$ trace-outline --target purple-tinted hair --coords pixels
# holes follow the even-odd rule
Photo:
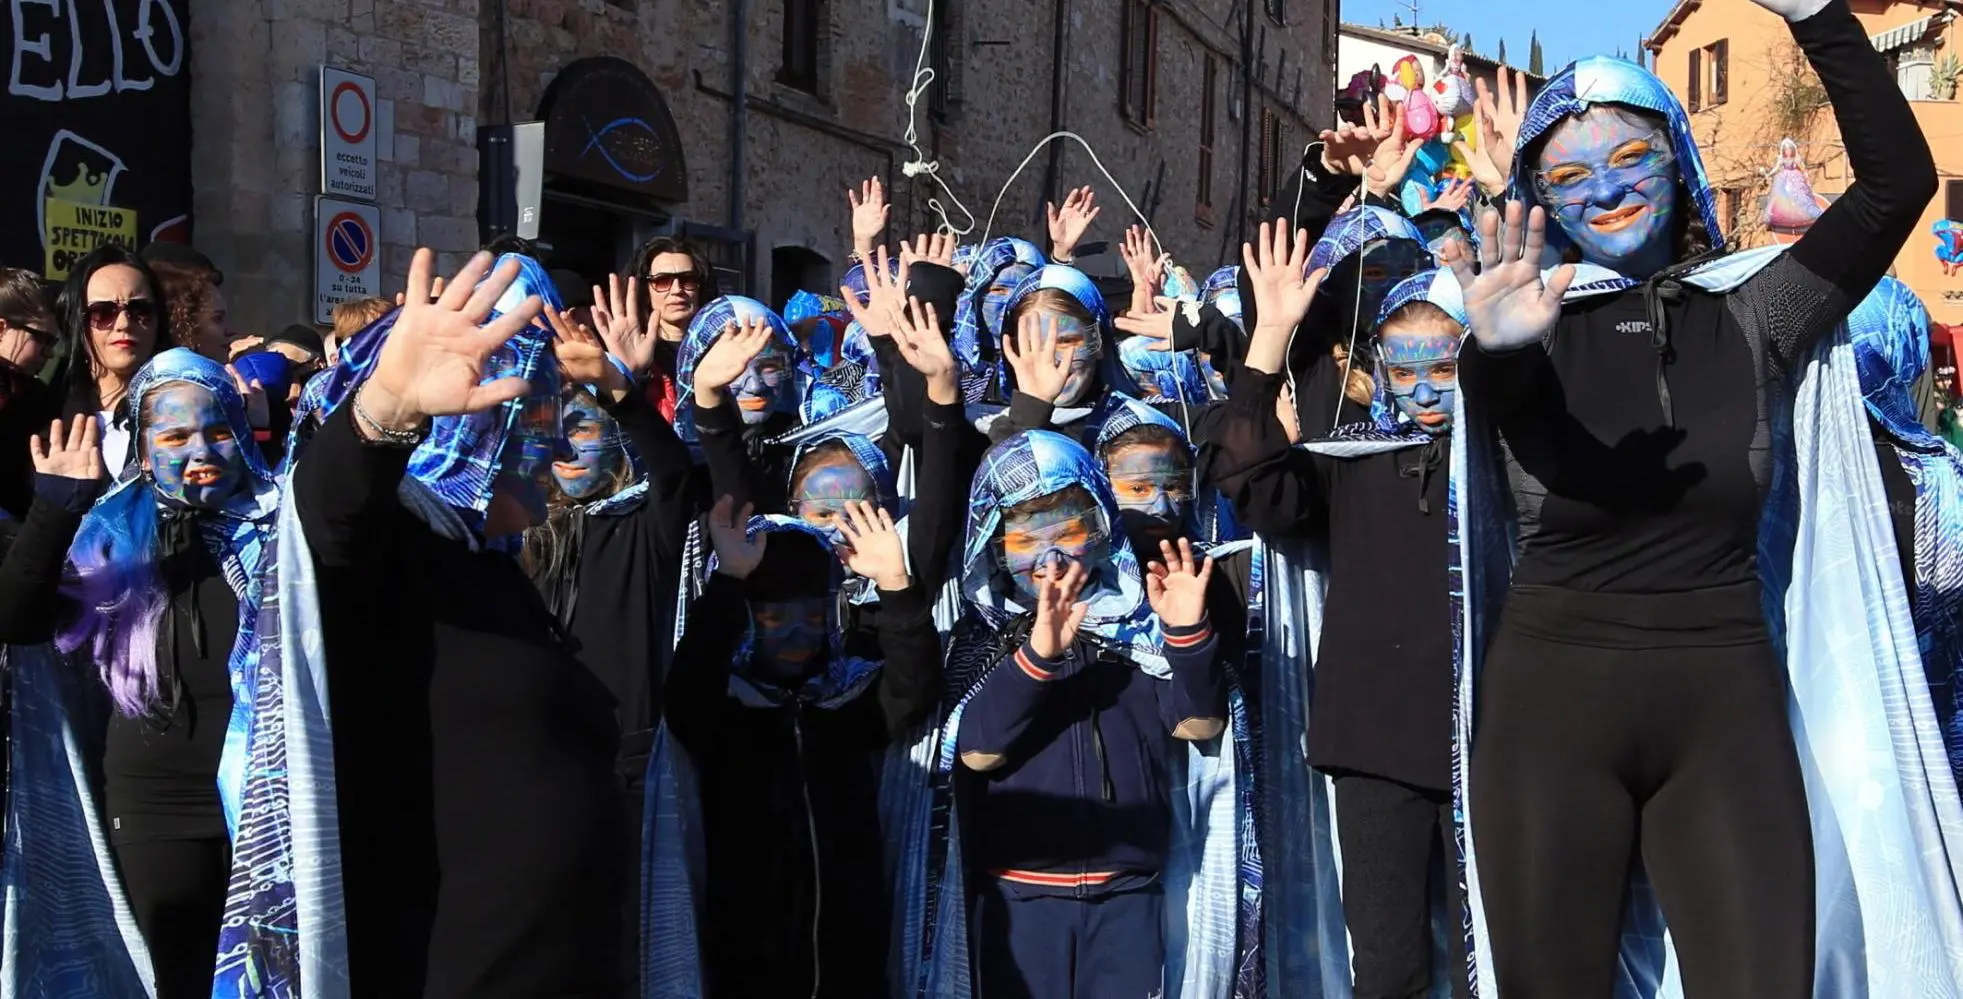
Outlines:
[[[69,614],[57,630],[56,645],[63,654],[85,653],[97,667],[117,709],[130,718],[147,715],[158,702],[163,684],[157,658],[158,631],[170,600],[158,569],[157,503],[149,487],[133,483],[104,498],[86,518],[70,550],[69,560],[60,585]]]

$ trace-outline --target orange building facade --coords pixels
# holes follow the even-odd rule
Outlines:
[[[1774,226],[1768,219],[1784,139],[1794,140],[1798,162],[1820,207],[1830,202],[1854,182],[1833,112],[1781,20],[1749,0],[1680,0],[1646,41],[1654,70],[1687,106],[1712,184],[1719,192],[1721,218],[1738,245],[1749,247],[1798,238],[1792,225]],[[1963,73],[1963,0],[1849,0],[1875,48],[1887,58],[1932,149],[1943,184],[1891,271],[1919,295],[1938,324],[1963,325],[1963,103],[1956,98]],[[1791,222],[1793,184],[1783,184],[1783,221]]]

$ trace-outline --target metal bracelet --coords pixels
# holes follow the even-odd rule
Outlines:
[[[413,430],[397,430],[386,427],[367,413],[360,403],[360,391],[357,390],[350,399],[353,414],[375,437],[379,443],[401,447],[412,447],[420,445],[427,437],[429,432],[429,421],[426,419]]]

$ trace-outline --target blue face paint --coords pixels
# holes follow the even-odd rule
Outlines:
[[[1633,277],[1646,277],[1668,264],[1671,254],[1670,233],[1678,205],[1679,180],[1668,128],[1612,107],[1594,107],[1582,116],[1565,121],[1550,131],[1532,178],[1537,197],[1588,261]]]
[[[828,640],[833,600],[828,597],[812,597],[798,600],[770,602],[751,601],[750,609],[754,641],[752,667],[762,679],[779,682],[788,682],[806,675]]]
[[[1456,388],[1457,360],[1461,335],[1431,332],[1384,332],[1378,334],[1378,377],[1401,411],[1427,432],[1436,435],[1448,433],[1451,426]]]
[[[149,393],[143,401],[145,420],[142,436],[145,461],[159,497],[171,505],[210,509],[219,507],[240,489],[246,475],[245,461],[233,428],[215,395],[204,387],[184,382],[169,382]]]
[[[564,437],[559,441],[560,453],[550,469],[561,494],[572,500],[586,500],[616,481],[618,473],[627,459],[625,451],[618,442],[618,432],[611,417],[588,396],[576,395],[566,400],[561,420]]]
[[[1003,513],[1002,561],[1019,593],[1027,600],[1038,594],[1038,577],[1060,579],[1072,564],[1083,564],[1088,572],[1108,560],[1111,543],[1093,504],[1072,497],[1053,509],[1031,514]]]
[[[1099,355],[1100,339],[1096,324],[1086,324],[1071,315],[1040,313],[1046,331],[1053,328],[1055,332],[1057,349],[1069,357],[1069,372],[1062,390],[1053,401],[1054,405],[1063,407],[1079,405],[1089,393],[1093,384]]]
[[[1210,355],[1204,352],[1196,352],[1196,357],[1203,375],[1215,400],[1224,400],[1228,398],[1228,388],[1223,376],[1214,366],[1211,361]]]
[[[530,525],[543,524],[547,515],[547,496],[552,480],[552,463],[557,446],[561,409],[560,400],[556,396],[528,399],[522,405],[518,419],[506,443],[495,487],[517,502],[526,511]]]
[[[1159,541],[1175,539],[1181,534],[1192,509],[1193,489],[1190,459],[1175,445],[1164,443],[1141,443],[1119,448],[1106,457],[1105,468],[1112,485],[1122,525],[1144,561],[1156,556]]]
[[[1006,265],[985,291],[980,307],[980,311],[986,327],[999,337],[1005,334],[1002,324],[1003,316],[1009,304],[1011,295],[1018,284],[1037,269],[1032,265],[1018,261]]]
[[[793,412],[795,408],[791,401],[792,374],[789,356],[782,344],[774,341],[754,358],[731,387],[744,423],[752,425],[763,423],[776,413]]]
[[[791,512],[806,524],[824,532],[834,549],[843,552],[844,540],[840,525],[847,505],[852,502],[876,503],[876,490],[871,477],[857,461],[839,457],[812,467],[798,484],[796,492],[791,498]]]

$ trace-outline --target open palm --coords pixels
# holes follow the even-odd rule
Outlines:
[[[1082,564],[1073,562],[1060,580],[1053,577],[1040,580],[1035,617],[1029,638],[1032,650],[1044,659],[1054,659],[1070,647],[1087,616],[1089,604],[1076,602],[1089,575]]]
[[[1536,206],[1523,222],[1520,202],[1509,203],[1503,227],[1498,212],[1489,210],[1481,216],[1480,269],[1476,275],[1465,244],[1450,244],[1448,263],[1462,287],[1472,333],[1481,348],[1495,352],[1518,349],[1544,340],[1559,320],[1563,299],[1575,271],[1570,265],[1559,268],[1544,282],[1539,264],[1545,247],[1545,212]]]
[[[402,419],[478,412],[524,396],[530,389],[523,378],[507,377],[485,384],[489,361],[498,348],[538,319],[541,300],[532,295],[506,314],[488,323],[494,306],[520,274],[514,261],[492,270],[491,254],[477,253],[447,285],[440,297],[430,301],[435,255],[427,248],[417,250],[411,266],[404,305],[385,339],[369,384],[392,400],[393,415]]]
[[[36,435],[30,439],[30,454],[35,471],[40,474],[84,481],[95,481],[105,476],[104,465],[98,443],[98,423],[93,413],[74,416],[72,425],[66,426],[59,420],[52,421],[46,438]]]

